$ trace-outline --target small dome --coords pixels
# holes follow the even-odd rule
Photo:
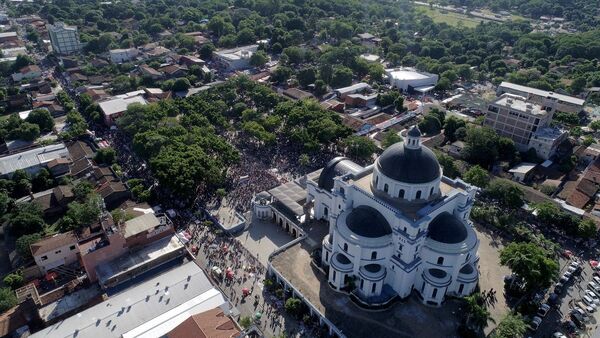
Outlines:
[[[350,264],[351,262],[344,254],[338,253],[336,256],[337,261],[341,264],[344,265]]]
[[[445,278],[447,275],[447,273],[443,270],[435,268],[432,268],[428,270],[428,271],[430,275],[436,278],[441,279]]]
[[[362,167],[345,157],[336,157],[328,162],[321,172],[318,180],[318,184],[319,188],[329,191],[333,190],[334,182],[334,178],[348,173],[355,173],[359,171]]]
[[[376,273],[380,271],[381,271],[382,268],[380,264],[368,264],[364,266],[364,268],[365,270],[371,273]]]
[[[386,176],[394,180],[405,183],[414,184],[422,184],[434,181],[440,177],[441,172],[439,163],[435,155],[429,148],[422,146],[415,149],[407,148],[404,143],[396,143],[385,150],[377,161],[377,167],[380,172]]]
[[[392,229],[385,217],[377,210],[369,206],[358,206],[351,211],[346,218],[346,224],[352,232],[359,236],[370,238],[377,238],[392,234]]]
[[[447,212],[444,212],[434,218],[429,225],[428,230],[428,237],[437,242],[448,244],[455,244],[463,242],[468,237],[468,233],[464,223],[455,216]]]
[[[462,267],[459,271],[460,275],[461,274],[469,275],[473,273],[474,269],[472,265],[470,264],[466,264],[466,265]]]
[[[407,135],[410,137],[418,138],[422,136],[422,134],[420,131],[420,130],[416,124],[414,127],[409,130]]]

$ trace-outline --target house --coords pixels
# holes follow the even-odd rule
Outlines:
[[[152,79],[153,80],[157,80],[162,78],[163,74],[153,68],[146,65],[141,65],[137,68],[139,72],[142,77],[148,77]]]
[[[86,82],[90,79],[88,77],[82,74],[77,72],[69,75],[69,79],[71,83],[80,82]]]
[[[72,163],[72,161],[68,158],[64,158],[60,157],[62,158],[57,158],[50,161],[47,165],[48,170],[49,170],[53,177],[58,177],[63,175],[69,173],[70,167]]]
[[[531,178],[534,173],[537,164],[534,163],[522,162],[509,170],[509,172],[512,176],[515,181],[522,183],[528,182]]]
[[[125,239],[127,247],[131,249],[139,246],[143,246],[149,244],[162,238],[174,235],[174,229],[172,224],[169,219],[164,216],[157,217],[154,213],[147,213],[124,222],[124,223],[121,227],[122,233]]]
[[[169,79],[183,77],[187,75],[188,70],[187,66],[181,66],[173,64],[169,65],[159,68],[159,71],[165,75],[165,77]]]
[[[239,337],[241,332],[234,320],[226,315],[221,308],[218,307],[211,310],[196,314],[190,316],[165,335],[166,338],[186,338],[190,337],[205,338],[234,338]]]
[[[42,272],[42,273],[46,273],[50,270],[65,265],[69,265],[77,262],[79,250],[77,236],[72,232],[68,232],[64,233],[61,233],[48,237],[30,245],[30,249],[35,262]]]
[[[128,106],[135,103],[139,104],[146,105],[147,103],[143,96],[144,92],[142,89],[138,91],[130,92],[125,94],[119,95],[107,100],[99,102],[98,104],[102,113],[104,117],[104,121],[106,125],[111,125],[126,111]]]
[[[205,37],[203,32],[189,32],[184,35],[191,36],[194,38],[196,45],[201,46],[211,41],[209,39]]]
[[[134,48],[128,48],[126,49],[114,49],[109,51],[109,54],[111,62],[116,63],[122,63],[132,61],[138,57],[139,53],[138,49]]]
[[[131,194],[125,185],[117,176],[110,167],[95,167],[89,179],[96,187],[95,190],[103,199],[106,206],[109,210],[116,207],[131,197]]]
[[[459,159],[462,157],[461,153],[465,147],[465,143],[462,141],[456,141],[452,143],[444,146],[443,145],[443,150],[449,155],[457,159]]]
[[[65,212],[68,204],[74,200],[74,195],[72,189],[69,185],[59,185],[57,187],[40,192],[29,195],[17,200],[17,203],[35,203],[43,210],[44,218],[51,218],[59,216]]]
[[[283,95],[293,100],[300,100],[310,98],[314,98],[314,95],[308,92],[301,90],[297,88],[288,88],[282,92]]]
[[[0,177],[11,177],[14,172],[20,169],[24,170],[31,175],[35,175],[52,160],[63,157],[67,157],[69,154],[67,148],[64,144],[60,143],[32,149],[10,155],[4,157],[0,157]]]
[[[181,56],[179,59],[179,63],[188,67],[194,65],[203,66],[206,62],[203,60],[197,57],[193,56],[189,55],[191,56]]]
[[[373,47],[377,45],[381,42],[381,39],[380,39],[369,33],[359,33],[361,34],[357,34],[357,36],[363,46],[369,47]]]
[[[239,47],[231,49],[216,51],[213,53],[215,61],[228,71],[233,71],[246,69],[251,67],[249,62],[251,57],[258,49],[258,45],[254,44],[256,45],[251,45]]]
[[[392,86],[405,92],[425,92],[434,88],[438,80],[438,75],[420,71],[410,67],[399,67],[401,68],[386,69],[386,74],[389,81]]]
[[[0,43],[13,42],[17,42],[18,40],[18,38],[17,33],[13,31],[14,32],[4,32],[0,33]]]
[[[12,74],[12,77],[13,81],[17,82],[25,80],[30,80],[37,79],[41,78],[42,74],[42,70],[36,65],[30,65],[22,68],[16,73]]]
[[[94,101],[98,101],[102,99],[106,98],[110,96],[104,89],[94,88],[89,88],[91,89],[87,89],[81,94],[85,94],[89,96]]]
[[[364,92],[371,91],[372,87],[367,83],[361,82],[362,83],[357,83],[350,86],[339,88],[334,90],[335,93],[339,99],[343,100],[345,99],[347,95]]]

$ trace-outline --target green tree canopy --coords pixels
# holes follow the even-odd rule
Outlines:
[[[486,188],[488,185],[490,180],[489,173],[478,165],[475,165],[468,169],[463,176],[463,178],[466,182],[476,186],[480,188]]]
[[[500,263],[510,268],[512,272],[524,280],[526,288],[530,291],[549,286],[558,273],[559,267],[555,257],[537,244],[533,243],[520,242],[520,243],[513,242],[500,251]]]

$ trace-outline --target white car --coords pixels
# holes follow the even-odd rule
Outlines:
[[[572,276],[572,273],[568,271],[566,271],[563,275],[563,277],[568,278],[566,279],[570,280]]]
[[[594,282],[599,285],[600,285],[600,277],[596,276],[593,277],[593,282]]]
[[[536,331],[542,322],[542,318],[538,317],[539,316],[534,316],[532,320],[532,322],[531,327],[533,331]]]
[[[596,303],[595,305],[593,298],[592,300],[589,296],[584,296],[582,299],[584,303],[595,310],[597,307]]]
[[[545,304],[541,304],[538,310],[537,315],[540,317],[545,317],[551,308],[548,304],[544,303]]]
[[[555,338],[566,338],[568,337],[563,334],[564,333],[559,332],[555,332],[552,337]]]
[[[596,303],[596,305],[600,304],[600,298],[593,292],[589,290],[588,289],[585,293],[585,295],[592,299],[595,305]]]
[[[600,296],[600,286],[599,286],[593,282],[590,282],[588,285],[587,289]]]
[[[596,309],[592,307],[585,304],[581,301],[577,302],[577,307],[586,311],[589,313],[593,313],[595,310]]]

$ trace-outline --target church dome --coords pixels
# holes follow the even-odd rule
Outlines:
[[[428,237],[435,241],[446,244],[455,244],[460,243],[467,239],[468,235],[467,229],[462,221],[452,214],[447,212],[443,212],[434,218],[429,225],[428,230]]]
[[[334,184],[334,178],[343,175],[350,173],[355,174],[363,168],[345,157],[336,157],[328,162],[321,172],[318,180],[318,184],[319,188],[329,191],[333,188]]]
[[[396,143],[385,150],[377,161],[377,167],[380,172],[391,179],[404,183],[415,184],[422,184],[434,181],[440,177],[441,172],[439,163],[434,153],[428,147],[420,146],[417,148],[408,148],[405,143]]]
[[[346,218],[346,225],[352,232],[359,236],[370,238],[377,238],[392,234],[392,228],[384,216],[377,210],[369,206],[358,206],[351,211]]]

